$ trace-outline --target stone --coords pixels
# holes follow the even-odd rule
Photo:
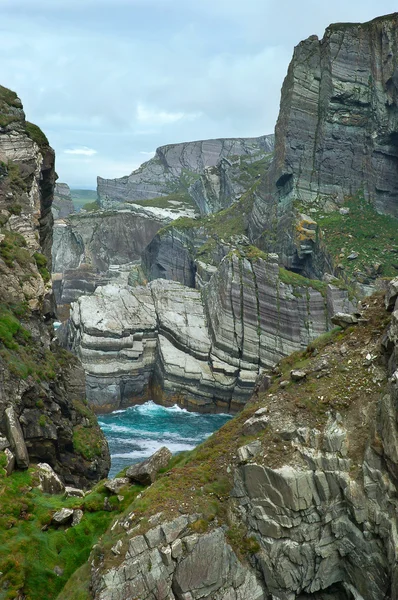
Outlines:
[[[171,550],[172,558],[175,559],[179,558],[183,553],[183,548],[181,539],[176,539],[171,545]]]
[[[154,481],[159,470],[167,466],[173,454],[166,447],[162,447],[149,458],[128,468],[126,472],[126,477],[130,480],[141,484],[142,485],[150,485]]]
[[[54,573],[59,577],[63,575],[64,571],[62,568],[57,565],[57,566],[54,567]]]
[[[4,468],[6,472],[6,476],[10,476],[14,470],[15,468],[15,462],[16,464],[15,458],[13,454],[9,449],[10,448],[5,448],[4,453],[6,457],[6,463],[4,467]]]
[[[269,418],[266,414],[262,415],[258,415],[254,414],[253,416],[247,419],[243,425],[243,431],[244,435],[253,435],[265,429],[269,426]]]
[[[331,322],[335,325],[337,325],[343,328],[345,328],[351,325],[359,324],[358,323],[358,316],[357,318],[354,314],[342,313],[337,313],[331,318]]]
[[[65,492],[65,485],[51,467],[51,466],[45,463],[39,463],[37,466],[40,483],[39,486],[43,493],[52,494],[61,494]]]
[[[353,252],[351,253],[347,256],[347,260],[354,260],[358,258],[359,254],[357,252]]]
[[[80,524],[83,518],[84,514],[82,510],[80,509],[76,509],[73,511],[72,526],[73,527],[74,527]]]
[[[297,370],[293,370],[290,372],[290,376],[292,380],[296,382],[302,381],[307,378],[307,374],[305,371]]]
[[[247,461],[256,456],[260,453],[262,448],[260,440],[256,440],[239,448],[238,449],[238,458],[241,463],[247,462]]]
[[[63,525],[71,523],[74,514],[74,510],[72,509],[66,508],[62,508],[53,515],[52,519],[52,523],[56,524],[57,525]]]
[[[126,477],[121,477],[123,478],[116,478],[109,480],[105,481],[104,484],[105,489],[114,494],[119,494],[120,490],[125,486],[130,484],[130,480]]]
[[[29,457],[22,431],[19,421],[13,408],[10,407],[5,410],[7,436],[10,442],[12,451],[15,457],[17,467],[21,469],[27,469],[29,466]]]
[[[75,488],[70,486],[66,486],[65,489],[65,494],[66,498],[73,497],[78,497],[82,498],[86,495],[85,494],[84,490],[77,488]]]
[[[7,438],[5,437],[0,436],[0,451],[4,451],[5,449],[10,447],[10,444]]]
[[[111,548],[111,551],[116,555],[120,555],[123,544],[122,540],[118,540],[115,545]]]
[[[385,306],[388,311],[393,311],[398,297],[398,278],[395,278],[388,282],[388,286],[387,291],[385,297]]]

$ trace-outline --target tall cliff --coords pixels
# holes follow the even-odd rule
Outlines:
[[[47,462],[69,483],[85,486],[105,476],[109,467],[109,453],[105,439],[89,409],[85,405],[85,381],[83,369],[74,357],[61,349],[55,341],[52,325],[54,308],[50,278],[53,217],[51,211],[55,179],[54,153],[41,129],[26,121],[20,99],[12,92],[0,86],[0,423],[1,451],[8,448],[14,455],[18,467],[26,469],[30,462]],[[89,447],[91,443],[95,449],[94,456]]]
[[[339,209],[343,207],[348,196],[354,199],[354,208],[365,209],[398,217],[397,129],[398,125],[398,74],[396,58],[398,13],[394,13],[363,24],[335,24],[328,27],[322,40],[312,36],[298,45],[295,49],[282,90],[280,113],[276,126],[274,159],[265,181],[263,194],[255,200],[250,223],[251,238],[265,248],[280,252],[286,265],[317,274],[322,270],[317,263],[322,249],[315,239],[304,239],[300,227],[300,213],[312,214],[322,231],[322,217],[337,213],[336,221],[340,218],[340,229],[347,229],[347,213],[339,218]],[[352,239],[347,241],[359,254],[355,265],[362,272],[367,262],[355,229],[359,214],[354,214],[350,224]],[[346,240],[343,235],[340,246],[334,250],[335,267],[339,264],[348,269],[350,251],[341,247]],[[388,246],[381,258],[388,263]]]
[[[128,176],[113,180],[98,178],[97,189],[100,206],[109,207],[119,203],[139,201],[167,195],[178,192],[187,192],[188,188],[198,179],[199,175],[207,167],[216,167],[220,160],[231,157],[246,156],[254,161],[273,151],[273,135],[256,138],[238,138],[207,140],[162,146],[157,149],[154,157]]]

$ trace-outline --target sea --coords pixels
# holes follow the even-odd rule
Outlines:
[[[167,407],[160,406],[151,401],[122,410],[118,410],[106,415],[102,415],[98,417],[99,424],[107,438],[111,455],[111,469],[108,477],[114,477],[124,468],[147,458],[162,446],[166,446],[174,454],[194,448],[222,426],[232,416],[225,414],[202,414],[188,411],[177,406]]]

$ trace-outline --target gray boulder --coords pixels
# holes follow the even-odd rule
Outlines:
[[[57,525],[64,525],[71,522],[72,519],[74,514],[74,509],[62,508],[54,514],[52,518],[52,522]]]
[[[20,424],[13,408],[10,407],[5,410],[5,416],[7,432],[7,436],[10,442],[13,453],[15,457],[18,468],[23,469],[27,469],[29,466],[29,457],[24,438]]]
[[[39,488],[45,493],[50,494],[60,494],[64,493],[65,487],[63,483],[59,477],[54,471],[51,466],[45,463],[38,463],[38,471],[40,482]]]
[[[145,485],[149,485],[153,483],[159,470],[166,467],[172,456],[172,454],[168,448],[162,447],[149,458],[142,462],[134,465],[126,471],[126,477],[135,482]]]
[[[130,484],[130,480],[126,477],[121,477],[123,478],[116,478],[109,480],[105,481],[104,486],[107,490],[114,494],[119,494],[119,493],[123,486]]]

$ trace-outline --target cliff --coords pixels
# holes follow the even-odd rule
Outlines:
[[[169,145],[160,147],[156,150],[155,156],[129,175],[118,179],[111,180],[98,177],[97,188],[100,205],[104,207],[110,207],[121,203],[141,201],[180,192],[187,193],[189,187],[195,182],[206,167],[216,167],[220,160],[242,156],[248,158],[248,163],[258,160],[273,151],[273,136],[262,136],[258,138],[239,138],[208,140]]]
[[[397,153],[397,121],[398,117],[396,55],[398,13],[362,24],[335,24],[328,27],[322,40],[313,35],[296,47],[282,90],[280,111],[275,132],[275,149],[273,161],[265,181],[263,195],[255,200],[250,222],[250,237],[264,249],[279,252],[285,265],[319,276],[326,253],[332,260],[335,268],[348,269],[350,277],[355,269],[363,275],[373,256],[357,226],[363,212],[368,210],[367,219],[377,219],[380,213],[396,218],[398,214],[397,202],[398,184],[396,165]],[[379,226],[367,235],[373,235],[374,262],[384,267],[384,275],[393,276],[395,244],[389,244],[387,239],[378,240]],[[300,232],[300,213],[310,214],[323,232],[323,240],[304,239]],[[332,243],[340,228],[344,230],[340,245]],[[349,258],[353,250],[358,255],[353,266]],[[332,228],[327,220],[330,216],[335,217]],[[345,213],[344,208],[349,197],[352,201]],[[377,246],[381,247],[383,254],[377,254]]]
[[[87,374],[87,399],[98,412],[119,409],[150,398],[165,404],[178,404],[200,412],[235,412],[241,409],[251,394],[258,376],[267,367],[271,367],[282,357],[304,347],[313,339],[331,327],[330,319],[335,312],[348,310],[353,307],[346,292],[326,283],[312,281],[286,271],[254,249],[231,252],[226,256],[202,292],[172,281],[158,279],[143,287],[110,285],[97,288],[93,295],[80,297],[72,306],[69,328],[69,345],[81,360]]]
[[[70,214],[75,212],[70,189],[66,183],[55,183],[54,196],[52,207],[52,211],[54,219],[63,218],[67,217]]]
[[[70,484],[85,486],[105,476],[109,468],[109,455],[106,441],[89,409],[85,405],[85,380],[83,371],[77,360],[55,343],[52,325],[55,309],[50,280],[53,217],[51,211],[55,178],[54,153],[40,129],[26,121],[20,100],[12,91],[0,87],[0,424],[1,450],[7,449],[13,455],[19,468],[26,469],[30,462],[47,462]],[[87,449],[91,443],[96,448],[95,457]]]
[[[98,600],[124,600],[134,595],[141,599],[238,598],[242,600],[269,599],[385,600],[396,597],[396,479],[398,471],[396,444],[398,432],[395,407],[397,392],[396,378],[397,280],[389,288],[386,305],[392,313],[387,313],[381,293],[361,305],[362,318],[359,324],[321,337],[305,350],[279,362],[267,390],[258,386],[251,403],[235,418],[194,451],[180,455],[171,462],[173,469],[161,475],[114,523],[106,538],[94,548],[88,565],[78,572],[63,592],[62,599],[78,599],[79,582],[83,575],[91,580],[89,597]]]

